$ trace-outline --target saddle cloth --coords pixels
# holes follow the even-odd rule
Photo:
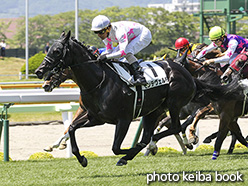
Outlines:
[[[141,68],[142,67],[147,84],[143,86],[139,86],[133,87],[135,86],[130,86],[130,88],[135,94],[133,109],[133,118],[135,118],[139,117],[142,110],[143,105],[144,101],[144,91],[152,88],[167,84],[169,83],[168,79],[165,72],[160,66],[155,63],[151,61],[145,61],[140,63]],[[119,75],[121,79],[129,85],[131,85],[130,81],[132,80],[133,76],[129,74],[129,72],[122,67],[119,63],[113,63],[113,65]]]
[[[155,63],[151,61],[143,61],[145,62],[141,62],[140,65],[142,67],[144,74],[144,76],[147,82],[147,85],[143,86],[142,85],[142,90],[144,90],[167,84],[169,83],[168,79],[164,70],[160,66]],[[119,75],[121,79],[129,85],[131,85],[130,81],[132,80],[133,76],[129,74],[129,72],[124,69],[119,63],[113,63],[113,65]]]

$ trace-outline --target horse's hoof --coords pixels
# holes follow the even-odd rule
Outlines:
[[[53,150],[54,149],[50,146],[48,146],[42,150],[44,150],[44,151],[48,152],[52,152]]]
[[[63,150],[67,148],[67,145],[65,141],[62,141],[59,147],[59,150]]]
[[[191,137],[190,137],[188,141],[188,143],[191,143],[195,145],[199,142],[199,137],[195,135]]]
[[[199,137],[197,136],[195,136],[193,144],[196,145],[199,141]]]
[[[123,159],[121,159],[117,162],[116,166],[122,166],[127,164],[127,161]]]
[[[157,151],[158,153],[158,148],[156,144],[155,147],[151,149],[150,150],[150,151],[152,155],[156,155]]]
[[[155,141],[151,141],[148,146],[147,149],[147,157],[149,154],[150,151],[152,155],[155,155],[157,153],[158,149],[158,148]]]
[[[185,144],[186,147],[190,150],[194,149],[193,148],[193,145],[191,144]]]
[[[84,167],[86,167],[88,163],[87,160],[88,159],[83,156],[81,156],[82,160],[81,159],[80,164]]]
[[[205,138],[203,142],[204,143],[211,143],[212,140],[209,138]]]

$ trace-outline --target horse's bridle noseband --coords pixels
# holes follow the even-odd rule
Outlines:
[[[67,51],[68,53],[70,51],[68,43],[62,44],[62,43],[58,41],[60,45],[63,45],[62,53],[62,57],[56,61],[56,59],[54,59],[47,55],[44,59],[44,60],[50,64],[52,64],[54,63],[53,67],[46,79],[49,80],[53,76],[55,76],[56,81],[55,83],[59,81],[61,73],[62,74],[63,74],[63,70],[67,68],[71,69],[72,68],[76,66],[86,64],[99,62],[96,60],[89,60],[86,62],[72,65],[66,64],[65,59],[67,55]],[[84,93],[83,94],[88,94],[93,92],[97,89],[101,87],[104,82],[106,78],[106,74],[104,70],[103,73],[102,78],[100,82],[96,87],[91,90],[88,91]],[[55,86],[57,86],[56,84]],[[82,92],[80,93],[82,94]]]

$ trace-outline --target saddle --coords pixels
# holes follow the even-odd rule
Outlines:
[[[151,61],[141,61],[140,64],[144,74],[144,76],[147,82],[147,85],[142,86],[143,91],[144,90],[164,85],[169,83],[168,79],[164,70],[164,69],[155,62]],[[133,77],[130,73],[129,66],[129,64],[124,62],[123,63],[119,63],[113,62],[112,64],[114,68],[116,73],[119,75],[122,80],[130,86],[132,84],[130,83]]]

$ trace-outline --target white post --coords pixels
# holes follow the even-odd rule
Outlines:
[[[28,25],[29,9],[29,4],[28,6],[29,1],[27,0],[26,1],[26,14],[25,18],[26,22],[25,20],[26,24],[26,35],[25,33],[26,43],[25,53],[26,63],[26,79],[28,79],[28,75],[29,73],[28,69],[29,65],[28,63],[29,53],[29,45],[28,34],[29,36],[28,31]]]
[[[62,117],[64,125],[64,128],[67,129],[71,123],[72,121],[73,116],[73,112],[62,112]],[[73,156],[72,151],[70,140],[71,139],[67,140],[67,158],[69,158]]]
[[[19,72],[19,80],[22,80],[22,72]]]
[[[75,38],[78,39],[78,0],[75,0]]]

